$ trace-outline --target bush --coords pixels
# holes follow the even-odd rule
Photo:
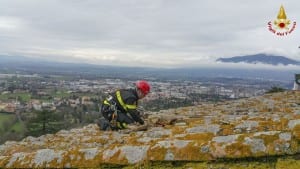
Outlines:
[[[271,89],[266,92],[267,93],[272,93],[283,92],[286,90],[284,88],[273,86]]]

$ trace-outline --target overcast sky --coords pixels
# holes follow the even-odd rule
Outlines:
[[[300,10],[299,11],[300,1],[296,0],[253,0],[249,1],[241,0],[0,0],[0,55],[19,55],[33,57],[39,57],[58,61],[131,66],[175,67],[216,66],[215,59],[219,58],[262,53],[283,55],[293,59],[300,60]],[[268,29],[267,23],[276,19],[281,5],[283,5],[288,19],[299,24],[290,35],[282,37],[272,34]]]

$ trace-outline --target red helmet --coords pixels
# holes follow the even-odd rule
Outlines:
[[[141,92],[145,95],[147,95],[150,91],[150,86],[148,82],[143,80],[139,81],[136,82],[136,87],[141,90]]]

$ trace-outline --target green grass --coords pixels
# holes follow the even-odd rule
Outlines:
[[[19,100],[26,102],[30,100],[31,99],[31,95],[28,93],[10,93],[6,94],[1,94],[0,96],[0,100],[4,101],[13,100],[14,100],[18,97]]]
[[[85,96],[92,97],[90,98],[96,97],[96,95],[92,93],[78,93],[80,94],[76,94],[81,97]]]
[[[6,132],[4,126],[5,122],[8,122],[14,120],[15,116],[14,114],[10,114],[0,113],[0,134],[3,134],[1,133]]]
[[[13,131],[17,133],[22,133],[24,130],[24,125],[22,123],[18,122],[15,123],[11,126],[10,127],[8,130],[9,131],[3,131],[4,127],[3,129],[4,126],[3,125],[6,121],[10,121],[14,120],[15,116],[16,115],[12,114],[0,113],[0,131],[5,132]]]
[[[64,98],[71,96],[71,94],[64,90],[61,90],[54,93],[53,91],[52,95],[53,97]]]
[[[22,132],[24,129],[23,123],[22,125],[20,122],[18,122],[14,124],[11,128],[11,130],[14,130],[16,132]]]
[[[10,114],[0,113],[0,127],[2,127],[2,125],[5,121],[12,120],[13,119],[15,115],[14,114]]]

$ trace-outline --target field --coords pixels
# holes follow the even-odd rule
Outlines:
[[[5,121],[12,120],[13,119],[15,115],[13,114],[0,113],[0,127]]]
[[[28,93],[8,93],[6,94],[0,94],[0,100],[2,101],[13,100],[17,98],[22,101],[27,102],[31,99],[31,95]]]
[[[5,123],[10,125],[8,130],[14,131],[15,132],[19,132],[23,131],[24,126],[19,122],[13,123],[14,119],[15,119],[15,115],[14,114],[0,113],[0,133],[5,132],[7,131],[4,131],[6,129],[7,130],[7,128],[5,128]]]

